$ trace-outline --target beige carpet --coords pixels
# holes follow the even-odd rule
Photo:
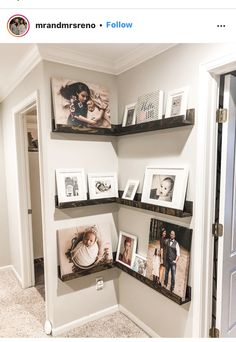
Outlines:
[[[15,337],[30,337],[28,338],[49,337],[43,332],[44,316],[45,308],[43,298],[35,287],[23,290],[20,286],[14,274],[11,270],[0,270],[0,338]],[[149,336],[135,324],[125,316],[119,312],[118,312],[74,329],[59,337],[89,337],[94,338],[98,337],[117,338],[125,338],[129,337],[134,338],[143,338]]]

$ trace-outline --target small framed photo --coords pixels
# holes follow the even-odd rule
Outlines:
[[[137,242],[137,237],[128,233],[121,231],[120,230],[118,245],[117,251],[116,260],[117,261],[126,266],[132,269],[134,261],[136,252]]]
[[[160,119],[162,119],[163,109],[163,91],[159,90],[156,90],[156,91],[143,95],[138,98],[136,114],[137,120],[137,124],[143,123]]]
[[[133,270],[138,273],[145,277],[146,275],[147,263],[147,259],[144,257],[138,254],[135,254],[135,257],[133,266]]]
[[[95,173],[91,174],[92,173],[88,174],[89,194],[89,198],[92,199],[98,199],[105,198],[118,197],[118,191],[117,174],[115,173],[107,173],[99,174]]]
[[[136,121],[135,109],[136,103],[131,104],[127,105],[126,105],[123,118],[122,127],[131,126],[129,125],[134,125]]]
[[[142,196],[141,201],[147,203],[176,209],[183,210],[186,192],[188,176],[188,169],[185,167],[167,168],[155,166],[149,166],[146,168],[145,175]]]
[[[188,102],[188,100],[189,86],[173,90],[169,92],[168,91],[166,110],[165,114],[165,118],[178,116],[179,115],[186,115],[186,113]]]
[[[133,200],[136,192],[139,185],[139,180],[128,180],[124,191],[122,197],[124,199]]]
[[[87,190],[85,176],[84,169],[57,169],[56,172],[57,189],[58,195],[58,201],[59,203],[68,202],[87,200]]]

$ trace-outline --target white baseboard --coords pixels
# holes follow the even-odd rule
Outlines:
[[[112,306],[105,309],[81,318],[77,320],[70,322],[67,323],[67,324],[60,326],[56,328],[52,328],[52,334],[53,336],[57,336],[75,328],[79,327],[89,322],[96,320],[105,316],[116,312],[119,311],[119,304]]]
[[[22,278],[21,278],[16,270],[12,264],[11,267],[11,268],[14,274],[20,283],[21,287],[22,285]]]
[[[5,270],[12,270],[12,265],[8,265],[0,267],[0,271]]]
[[[160,338],[160,336],[152,329],[128,310],[126,308],[119,304],[119,311],[129,318],[132,321],[136,324],[142,329],[151,337],[156,338]]]

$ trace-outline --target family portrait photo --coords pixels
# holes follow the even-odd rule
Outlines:
[[[180,167],[167,167],[151,166],[147,166],[145,172],[142,196],[141,200],[142,202],[175,209],[183,210],[186,195],[188,175],[188,169],[186,166]]]
[[[25,16],[21,15],[14,15],[16,16],[12,16],[8,21],[8,29],[9,33],[16,37],[20,37],[25,36],[29,29],[30,25],[28,20]]]
[[[87,200],[87,196],[86,183],[84,169],[57,169],[56,171],[57,189],[58,197],[58,201],[59,203],[76,201]]]
[[[82,130],[88,128],[111,128],[111,115],[109,105],[109,93],[104,87],[97,85],[81,81],[75,81],[59,78],[53,78],[51,81],[55,126],[60,125],[75,127]]]
[[[91,273],[97,272],[101,270],[105,267],[111,265],[113,261],[111,237],[110,226],[105,224],[101,225],[94,223],[93,224],[57,230],[59,259],[61,278],[64,279],[74,273],[82,276]]]
[[[147,268],[146,277],[152,280],[154,287],[162,286],[180,297],[184,300],[186,295],[186,289],[188,280],[192,233],[192,230],[187,228],[176,225],[166,222],[160,221],[156,219],[151,219],[149,235],[149,241],[147,259]]]
[[[117,261],[126,266],[132,269],[134,261],[136,252],[137,242],[137,237],[128,233],[120,231],[118,245],[117,251],[116,260]]]
[[[133,266],[133,270],[138,273],[142,275],[142,276],[146,276],[147,262],[146,258],[145,258],[142,256],[138,254],[136,254],[135,257]]]

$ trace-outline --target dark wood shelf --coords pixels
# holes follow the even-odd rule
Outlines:
[[[163,287],[159,285],[156,287],[151,280],[138,273],[122,264],[118,262],[115,262],[115,266],[125,272],[139,281],[140,281],[154,290],[158,292],[180,305],[182,305],[191,301],[191,287],[187,286],[185,300],[182,300],[182,298],[170,291]]]
[[[116,203],[127,206],[160,213],[168,215],[182,218],[187,217],[191,217],[193,213],[193,202],[189,201],[185,201],[184,210],[173,209],[146,203],[141,202],[141,193],[136,193],[134,200],[122,199],[123,191],[119,191],[119,198],[109,198],[90,200],[77,201],[61,203],[58,203],[58,198],[59,197],[55,196],[55,202],[56,208],[61,209],[81,207],[94,205],[101,204]]]
[[[146,132],[167,129],[180,127],[194,125],[195,117],[195,109],[188,109],[186,112],[186,116],[182,115],[168,118],[164,118],[159,120],[151,121],[139,124],[132,125],[124,127],[121,125],[113,125],[110,129],[106,128],[84,127],[73,126],[63,125],[55,125],[55,120],[53,119],[52,127],[54,127],[53,132],[69,133],[82,134],[96,135],[115,136],[119,136]]]

